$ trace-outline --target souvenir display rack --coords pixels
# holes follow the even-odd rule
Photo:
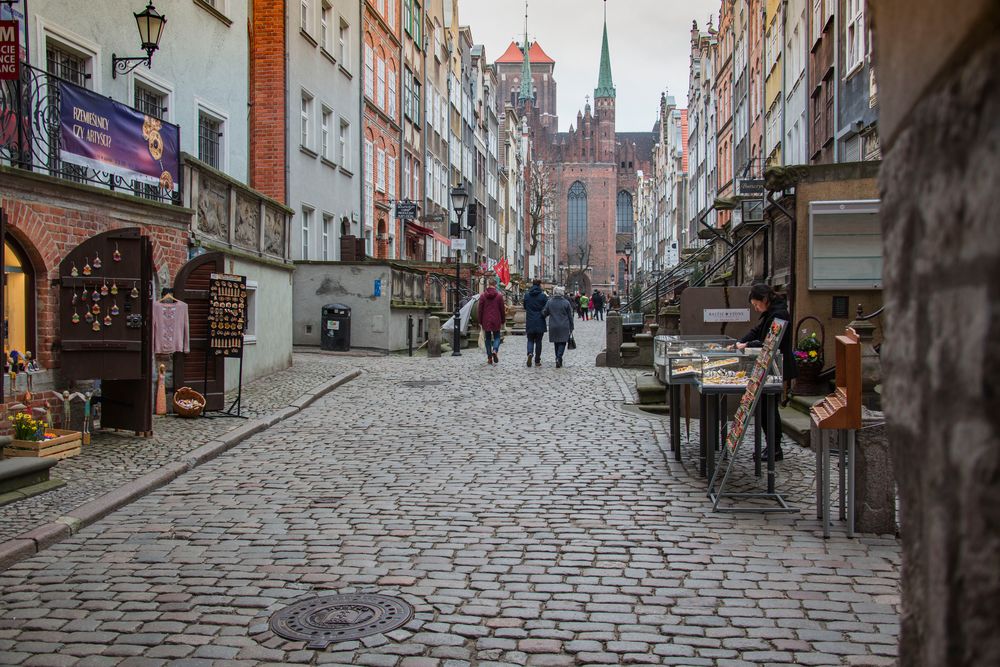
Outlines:
[[[247,289],[245,276],[212,273],[210,277],[209,286],[209,347],[217,356],[242,358],[243,353],[244,335],[247,323]]]

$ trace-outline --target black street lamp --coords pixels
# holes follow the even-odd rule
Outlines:
[[[456,273],[454,307],[453,338],[453,349],[452,356],[461,356],[460,347],[460,281],[461,249],[456,249]],[[456,213],[458,221],[454,237],[458,237],[462,228],[462,217],[468,202],[468,195],[464,187],[460,184],[451,189],[450,194],[452,206]]]
[[[148,54],[144,57],[118,57],[113,52],[112,61],[112,75],[115,79],[118,73],[125,74],[133,70],[141,64],[151,66],[151,56],[158,48],[159,43],[166,21],[166,17],[158,13],[150,0],[146,8],[141,13],[134,13],[140,37],[141,47]]]
[[[623,250],[626,262],[625,271],[625,302],[629,305],[630,309],[632,307],[630,289],[630,267],[631,257],[633,250],[632,242],[628,241],[625,245]]]
[[[655,282],[655,308],[654,323],[659,327],[660,299],[660,279],[662,275],[661,269],[658,266],[651,271],[651,274]]]

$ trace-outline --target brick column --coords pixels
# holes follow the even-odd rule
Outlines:
[[[285,27],[285,3],[271,0],[254,0],[250,42],[250,186],[283,203],[287,203],[286,181],[285,172],[287,155],[285,118],[286,114]]]

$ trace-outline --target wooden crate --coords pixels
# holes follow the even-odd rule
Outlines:
[[[14,439],[9,446],[5,447],[3,451],[4,457],[40,457],[60,459],[75,456],[80,453],[82,442],[82,436],[81,432],[56,429],[51,429],[50,432],[56,433],[57,437],[46,441],[34,442]]]

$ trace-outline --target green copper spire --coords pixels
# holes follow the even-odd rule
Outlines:
[[[615,98],[616,95],[612,77],[608,42],[608,38],[606,14],[606,0],[605,1],[605,16],[601,57],[600,64],[598,85],[594,93],[595,100],[601,98]]]
[[[533,86],[529,53],[530,45],[527,32],[527,2],[525,2],[525,26],[524,39],[522,43],[523,56],[520,88],[518,100],[521,104],[534,99]]]

